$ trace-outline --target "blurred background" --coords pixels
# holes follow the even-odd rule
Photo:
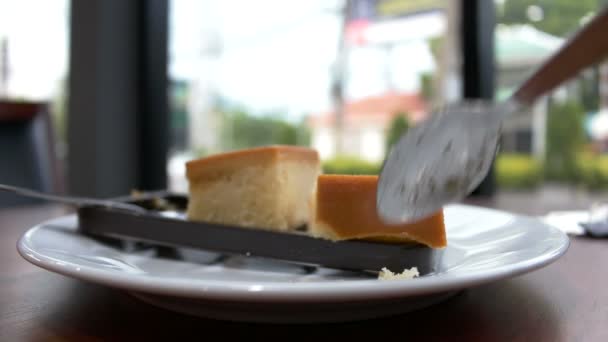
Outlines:
[[[17,164],[0,155],[0,182],[12,182],[52,191],[97,196],[119,196],[133,189],[168,189],[185,193],[184,162],[193,158],[229,150],[271,144],[293,144],[313,147],[320,152],[325,173],[376,174],[391,144],[412,125],[425,118],[433,107],[464,98],[504,98],[608,1],[598,0],[499,0],[493,1],[371,0],[292,1],[268,0],[168,0],[136,1],[0,0],[0,102],[11,104],[38,103],[33,112],[49,112],[51,132],[47,138],[55,164],[47,169],[53,173],[52,181],[26,181]],[[600,200],[608,187],[608,62],[589,69],[536,103],[532,108],[505,121],[500,152],[491,173],[474,195],[490,197],[510,208],[524,208],[542,203],[543,209],[584,207]],[[0,105],[0,126],[8,127],[15,116],[7,114]]]

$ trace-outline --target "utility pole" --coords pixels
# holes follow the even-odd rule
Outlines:
[[[8,38],[4,37],[0,41],[0,98],[4,97],[8,97],[8,87],[9,73]]]
[[[332,77],[332,96],[334,107],[334,137],[335,155],[340,155],[343,151],[343,144],[344,108],[344,81],[347,68],[348,50],[346,43],[346,32],[350,17],[352,0],[345,0],[344,6],[342,10],[342,20],[343,18],[338,44],[338,49]]]

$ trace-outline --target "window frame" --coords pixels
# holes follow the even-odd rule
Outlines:
[[[169,0],[130,1],[114,0],[90,0],[86,2],[73,1],[71,6],[70,65],[68,114],[68,166],[70,192],[83,195],[112,196],[127,193],[134,189],[164,189],[168,183],[166,168],[169,144],[168,63],[168,20]],[[460,12],[462,97],[466,99],[492,99],[494,92],[494,30],[496,18],[494,1],[480,0],[460,0]],[[491,195],[496,190],[493,167],[488,176],[474,194]],[[117,85],[125,85],[123,93],[116,91]]]

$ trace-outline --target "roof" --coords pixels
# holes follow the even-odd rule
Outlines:
[[[499,65],[503,66],[508,65],[530,64],[534,65],[543,60],[550,55],[560,47],[564,41],[564,39],[541,31],[529,25],[513,25],[509,26],[501,25],[497,27],[496,34],[495,52]]]
[[[348,101],[345,105],[345,111],[344,121],[345,125],[364,125],[370,123],[384,125],[388,124],[392,118],[399,114],[406,114],[411,121],[418,121],[424,117],[426,106],[419,94],[415,93],[396,93],[392,92],[385,94],[352,101]],[[310,115],[309,125],[313,127],[328,126],[333,124],[335,116],[333,111]]]

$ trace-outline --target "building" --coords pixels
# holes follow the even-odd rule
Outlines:
[[[385,155],[385,137],[391,121],[396,115],[406,115],[410,122],[416,122],[424,118],[426,111],[426,105],[421,97],[415,93],[388,93],[382,95],[351,101],[345,103],[342,139],[342,148],[341,155],[355,156],[374,162],[381,161]],[[324,160],[336,156],[334,125],[335,115],[333,111],[322,113],[314,114],[309,117],[308,124],[311,129],[311,143],[313,148],[317,149]]]
[[[384,95],[353,101],[346,103],[341,154],[353,155],[372,161],[381,161],[385,154],[385,137],[390,120],[400,112],[407,112],[410,120],[414,122],[421,119],[425,113],[426,105],[418,94],[388,93]],[[499,101],[506,100],[511,94],[525,79],[563,44],[563,38],[553,36],[527,25],[498,26],[496,30],[495,48],[497,81],[495,99]],[[546,121],[548,99],[545,97],[536,102],[531,108],[507,118],[504,122],[501,149],[505,152],[523,153],[532,154],[541,159],[545,153]],[[336,155],[335,146],[335,130],[333,123],[335,118],[333,112],[313,115],[309,121],[312,132],[312,145],[319,150],[323,158],[330,158]],[[566,84],[553,93],[555,98],[564,98],[575,92],[575,84]]]
[[[497,73],[496,77],[497,81],[495,99],[499,101],[506,100],[518,86],[524,82],[528,76],[562,45],[563,39],[538,30],[529,25],[505,26],[499,25],[496,30],[495,43],[495,50]],[[503,132],[501,144],[501,151],[506,152],[532,154],[541,160],[544,156],[545,150],[547,104],[547,98],[542,98],[529,109],[506,118],[503,124]]]

